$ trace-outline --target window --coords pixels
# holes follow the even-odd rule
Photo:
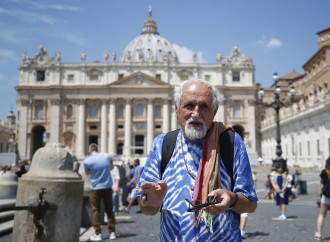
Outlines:
[[[136,116],[139,117],[143,117],[143,114],[144,108],[143,104],[137,104],[136,107]]]
[[[123,153],[123,143],[119,143],[117,146],[117,153],[118,155],[122,155]]]
[[[240,73],[238,72],[233,72],[233,81],[238,81],[236,82],[240,81]]]
[[[135,154],[143,154],[144,142],[144,135],[136,135],[135,138],[135,146],[138,147],[142,147],[139,149],[135,149],[134,155]]]
[[[159,80],[161,80],[161,74],[156,74],[155,78]]]
[[[181,80],[184,81],[189,79],[189,78],[188,74],[181,74]]]
[[[90,76],[90,80],[93,81],[97,81],[99,79],[99,75],[97,74],[91,74]]]
[[[90,109],[90,117],[94,117],[94,118],[98,117],[98,105],[97,104],[93,104]]]
[[[124,74],[118,74],[118,80],[122,79],[124,76]]]
[[[44,116],[43,111],[43,105],[41,104],[37,104],[35,110],[35,118],[38,119],[43,119]]]
[[[143,124],[136,124],[135,127],[136,130],[144,130],[145,129],[145,125]]]
[[[45,81],[45,71],[43,70],[38,70],[37,73],[37,81]]]
[[[317,142],[317,155],[321,155],[320,144],[320,140],[316,140]]]
[[[72,105],[68,105],[67,107],[67,111],[66,116],[68,120],[71,119],[72,119],[73,112],[73,108]]]
[[[118,109],[118,118],[123,118],[124,116],[124,110],[122,106],[121,105]]]
[[[241,116],[240,105],[234,105],[233,110],[233,114],[234,118],[240,118]]]
[[[123,129],[124,126],[122,125],[118,125],[117,128],[119,129]]]
[[[161,118],[161,107],[160,106],[156,106],[155,115],[156,118]]]
[[[157,129],[161,129],[161,125],[156,125],[155,128]]]
[[[70,82],[74,81],[74,75],[72,74],[68,74],[67,76],[67,80]]]
[[[311,142],[307,141],[307,148],[308,156],[310,156],[310,143]]]
[[[207,81],[210,81],[211,79],[210,75],[205,75],[204,79]]]

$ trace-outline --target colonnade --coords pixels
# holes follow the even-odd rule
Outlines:
[[[118,99],[113,98],[108,100],[102,100],[101,103],[99,118],[100,122],[99,145],[99,151],[108,153],[111,155],[116,155],[117,151],[117,109]],[[86,113],[87,101],[82,99],[78,103],[78,111],[76,145],[76,153],[78,158],[83,158],[87,153],[86,130],[86,121],[87,117]],[[131,156],[132,139],[134,134],[132,128],[134,124],[132,113],[134,102],[134,98],[124,99],[124,136],[123,155],[127,157]],[[154,131],[155,129],[155,99],[151,98],[142,101],[147,104],[144,108],[145,112],[146,128],[146,142],[145,147],[148,153],[155,135]],[[174,105],[170,105],[170,99],[166,98],[162,100],[162,132],[168,132],[171,130],[177,129],[177,118],[175,112]]]

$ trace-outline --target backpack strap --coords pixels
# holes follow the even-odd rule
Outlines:
[[[233,191],[234,186],[233,169],[234,152],[235,132],[232,130],[228,129],[222,133],[221,134],[219,138],[220,148],[220,154],[221,158],[224,163],[226,169],[230,176],[231,180],[231,190]]]
[[[178,132],[179,134],[179,129],[173,131],[171,131],[166,134],[163,141],[162,150],[161,170],[160,175],[160,180],[162,180],[162,176],[168,163],[171,158],[174,151],[175,146],[177,138]]]
[[[220,152],[221,159],[222,159],[226,168],[226,169],[230,176],[231,180],[231,190],[233,191],[234,186],[233,171],[234,148],[235,134],[235,132],[229,129],[221,133],[221,134],[219,138],[220,146],[221,147]],[[173,154],[179,129],[166,133],[163,141],[161,166],[160,179],[161,180],[166,167]],[[229,152],[222,152],[223,150],[227,151]]]

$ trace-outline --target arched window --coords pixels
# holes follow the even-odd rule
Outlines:
[[[90,109],[90,117],[94,117],[94,118],[98,117],[98,105],[97,104],[93,104]]]
[[[139,117],[143,117],[143,114],[144,108],[143,104],[137,104],[136,107],[136,116]]]
[[[37,104],[35,110],[35,118],[38,119],[43,119],[44,117],[43,109],[43,105],[41,104]]]

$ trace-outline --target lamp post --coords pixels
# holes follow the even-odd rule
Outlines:
[[[286,160],[282,158],[281,139],[280,125],[279,112],[280,108],[284,106],[288,106],[292,104],[293,103],[296,92],[293,86],[291,84],[290,89],[288,93],[289,99],[290,97],[289,101],[285,102],[281,101],[280,98],[281,89],[278,83],[279,79],[276,72],[275,74],[274,72],[273,80],[275,81],[276,87],[275,85],[274,96],[273,101],[270,103],[265,103],[264,104],[263,99],[265,95],[263,88],[260,88],[258,95],[262,105],[267,108],[272,108],[275,110],[276,116],[276,144],[277,142],[276,149],[276,157],[277,158],[273,159],[272,170],[275,170],[276,167],[280,162],[283,166],[284,170],[287,170]]]

